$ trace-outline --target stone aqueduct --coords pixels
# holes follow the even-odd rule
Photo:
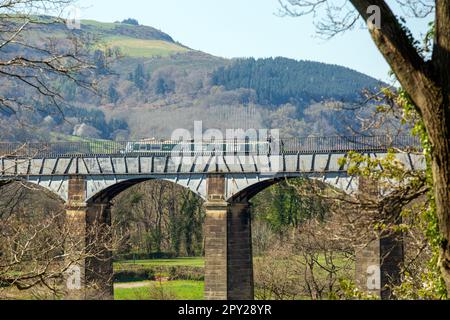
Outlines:
[[[347,174],[347,167],[338,163],[350,150],[368,154],[372,157],[385,157],[388,147],[399,148],[396,156],[408,169],[421,170],[425,168],[424,157],[417,153],[399,151],[405,150],[416,143],[408,137],[388,142],[383,137],[345,138],[332,137],[291,142],[285,141],[268,152],[244,147],[251,142],[243,142],[244,148],[233,146],[233,151],[216,149],[210,150],[175,152],[128,150],[129,143],[99,146],[87,143],[34,145],[0,144],[0,179],[23,180],[40,186],[58,195],[66,203],[66,219],[85,231],[94,222],[108,225],[111,221],[111,200],[121,192],[138,183],[149,180],[163,180],[172,182],[187,188],[205,200],[206,219],[204,228],[205,236],[205,299],[216,299],[245,300],[254,298],[251,234],[250,203],[251,198],[267,187],[287,178],[303,177],[320,180],[347,192],[357,192],[359,184],[358,179]],[[382,289],[388,277],[395,277],[402,254],[402,245],[383,239],[377,239],[359,254],[356,269],[358,283],[363,287],[369,277],[379,277],[380,287],[371,291],[382,296],[386,294]],[[88,258],[78,265],[81,269],[81,288],[68,288],[68,298],[84,297],[111,299],[113,295],[111,254],[101,258]],[[96,292],[87,294],[90,281],[102,284],[96,288]],[[371,274],[373,265],[380,272]],[[82,231],[80,237],[87,237]],[[394,252],[387,256],[387,251]]]

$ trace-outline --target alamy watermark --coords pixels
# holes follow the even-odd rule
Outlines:
[[[80,290],[81,288],[81,270],[80,266],[76,265],[71,265],[66,272],[67,278],[66,282],[66,286],[68,290]]]
[[[371,291],[374,290],[380,290],[381,288],[381,273],[380,266],[376,265],[369,265],[367,269],[367,281],[366,286],[367,284],[367,289]]]
[[[367,13],[369,16],[367,20],[367,24],[369,29],[371,30],[376,29],[381,29],[381,10],[379,6],[375,5],[372,5],[367,8]]]
[[[79,7],[75,6],[68,6],[65,11],[64,18],[66,23],[66,27],[71,30],[80,29],[81,29],[81,10]]]

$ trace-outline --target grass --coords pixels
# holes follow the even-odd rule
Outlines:
[[[150,40],[138,39],[129,37],[117,36],[111,36],[101,39],[110,47],[117,47],[121,49],[121,53],[126,56],[133,57],[144,57],[146,58],[158,56],[161,57],[167,57],[175,53],[186,52],[190,50],[174,43],[172,43],[160,40]]]
[[[140,283],[144,286],[132,288],[114,288],[114,300],[153,300],[162,299],[185,300],[202,300],[204,297],[204,282],[200,281],[181,280],[161,282],[144,281]]]
[[[200,257],[182,257],[184,258],[164,259],[159,259],[137,260],[136,261],[130,260],[122,261],[114,263],[114,267],[124,268],[128,265],[133,264],[131,265],[148,266],[185,266],[200,267],[204,267],[204,258]]]
[[[112,30],[118,25],[120,25],[120,23],[115,23],[101,22],[93,20],[81,20],[81,24],[91,26],[101,30]]]
[[[78,150],[81,153],[89,153],[104,154],[108,154],[112,153],[121,149],[121,147],[115,142],[110,140],[85,138],[77,136],[61,134],[62,133],[55,133],[50,133],[51,138],[51,142],[67,142],[84,143],[83,147],[86,148]]]
[[[169,57],[176,53],[183,53],[191,51],[191,50],[178,44],[168,41],[153,39],[140,39],[138,33],[135,37],[127,35],[118,35],[115,31],[116,28],[124,25],[120,23],[108,23],[91,20],[81,20],[82,27],[83,25],[98,38],[98,43],[87,46],[92,50],[111,48],[119,48],[124,56],[135,58]],[[27,31],[28,37],[37,42],[41,41],[40,39],[44,37],[48,37],[48,35],[40,30],[36,31]],[[51,31],[51,37],[58,39],[67,39],[67,32],[56,29]],[[134,27],[130,25],[126,25],[124,26]]]
[[[72,135],[67,135],[62,133],[52,132],[51,131],[50,135],[52,142],[91,142],[95,141],[100,142],[105,142],[110,140],[98,139],[85,138],[81,137]]]
[[[160,282],[156,281],[144,281],[121,283],[120,286],[127,285],[133,286],[128,288],[114,286],[114,299],[117,300],[204,300],[204,281],[182,280]],[[169,267],[173,266],[200,267],[204,267],[204,258],[200,257],[183,257],[181,258],[165,259],[131,260],[127,260],[114,263],[114,270],[125,270],[135,266],[142,267],[156,267],[160,266]]]
[[[189,280],[157,281],[147,281],[140,281],[115,283],[114,296],[114,300],[204,300],[204,281]],[[161,259],[138,260],[134,261],[130,260],[115,262],[114,267],[115,271],[120,270],[131,270],[136,267],[156,267],[160,266],[169,267],[173,266],[198,267],[204,267],[204,258],[200,257],[189,257],[187,258]],[[5,288],[0,290],[0,298],[19,299],[32,299],[43,298],[42,294],[38,296],[33,295],[32,292],[19,292],[13,288]],[[337,256],[335,261],[338,266],[342,266],[346,265],[346,261],[344,257]],[[255,264],[261,263],[265,263],[264,257],[254,257]],[[327,275],[318,270],[317,278],[321,278]],[[310,299],[305,295],[298,295],[295,299]],[[277,263],[289,263],[289,261],[281,260],[275,263],[274,268],[276,269]],[[303,256],[294,256],[292,262],[296,260],[302,260]],[[319,256],[319,262],[324,263],[324,256]],[[296,281],[304,281],[300,276]],[[349,266],[353,271],[353,265]],[[255,288],[258,294],[259,288]],[[272,298],[265,296],[269,299]],[[51,296],[46,298],[52,298]]]

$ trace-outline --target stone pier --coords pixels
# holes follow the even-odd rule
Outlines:
[[[371,241],[366,247],[356,253],[356,281],[358,287],[368,293],[379,297],[383,300],[393,299],[391,287],[401,283],[401,267],[403,263],[404,256],[403,247],[403,242],[394,236],[385,236]]]
[[[223,200],[224,188],[221,177],[211,177],[208,182],[208,188],[209,200],[205,204],[206,213],[205,232],[205,298],[208,300],[252,300],[254,296],[251,233],[251,218],[248,202],[230,203]]]
[[[83,176],[72,176],[69,181],[69,198],[66,208],[66,220],[67,236],[65,254],[67,255],[65,264],[70,265],[66,273],[66,278],[64,282],[65,292],[65,299],[74,300],[113,300],[113,277],[112,256],[109,247],[111,240],[111,236],[109,228],[111,221],[111,207],[109,203],[85,203],[85,180]]]
[[[404,260],[404,253],[403,236],[401,232],[385,231],[379,231],[364,247],[356,251],[356,262],[355,266],[356,284],[359,289],[372,295],[377,296],[383,300],[393,299],[391,287],[401,284],[401,270]],[[376,183],[361,178],[359,187],[360,193],[364,192],[366,197],[376,197],[380,198],[381,196]],[[390,208],[387,212],[383,212],[379,215],[384,218],[386,222],[394,225],[402,223],[400,215],[401,208]]]

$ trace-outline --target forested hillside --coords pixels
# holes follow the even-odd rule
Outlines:
[[[375,88],[380,84],[372,78],[368,76],[340,66],[308,61],[297,61],[280,57],[273,59],[238,59],[231,66],[221,67],[215,71],[212,77],[213,85],[223,86],[228,90],[243,88],[255,90],[257,102],[262,105],[267,105],[273,108],[287,103],[302,104],[307,104],[312,101],[334,100],[351,102],[356,101],[361,97],[361,88]]]

